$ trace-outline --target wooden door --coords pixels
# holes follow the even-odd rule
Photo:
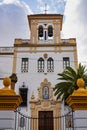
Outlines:
[[[37,130],[53,130],[53,111],[39,111],[39,116],[38,123],[38,127],[39,129]]]

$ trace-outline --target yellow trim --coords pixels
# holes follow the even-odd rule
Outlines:
[[[25,50],[21,51],[17,51],[17,53],[29,53],[30,51],[30,53],[43,52],[55,52],[53,53],[58,52],[74,52],[74,50],[63,50],[60,48],[59,47],[60,50],[57,50],[55,47],[54,50],[29,50],[25,51],[27,50],[23,51]]]
[[[4,86],[1,90],[0,88],[0,110],[11,110],[15,111],[20,104],[21,104],[22,100],[21,96],[16,94],[11,88],[8,87],[11,85],[11,79],[7,77],[5,78],[4,78],[3,82]]]
[[[69,106],[75,111],[76,110],[87,110],[87,90],[83,88],[80,88],[76,90],[72,93],[73,94],[69,96],[66,101]]]
[[[73,47],[74,52],[74,56],[75,66],[76,70],[78,66],[78,59],[77,56],[78,58],[77,53],[77,48],[75,47]]]
[[[14,53],[13,62],[13,68],[12,73],[16,73],[16,65],[17,57],[17,53],[16,49],[14,49]]]
[[[28,15],[28,19],[30,28],[31,30],[32,21],[46,20],[59,20],[60,21],[61,29],[62,31],[62,23],[63,15],[55,14],[57,15],[53,14],[45,14],[47,15],[43,14],[39,15],[41,14],[37,15],[39,14],[35,15]]]

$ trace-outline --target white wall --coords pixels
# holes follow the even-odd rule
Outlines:
[[[37,61],[40,57],[44,57],[42,56],[46,53],[45,52],[41,52],[33,53],[25,52],[27,53],[18,53],[17,55],[16,74],[17,72],[18,81],[16,85],[16,88],[15,89],[18,94],[19,92],[19,86],[21,86],[24,81],[25,83],[28,88],[28,107],[26,108],[25,109],[25,114],[27,111],[28,115],[30,112],[29,108],[30,108],[29,101],[31,97],[33,90],[36,98],[38,94],[37,88],[38,89],[40,87],[40,83],[44,81],[45,78],[47,78],[49,83],[50,81],[52,85],[52,87],[54,87],[57,82],[58,84],[58,79],[57,81],[58,76],[57,74],[63,71],[63,57],[70,57],[70,61],[73,61],[71,62],[70,62],[70,66],[75,67],[74,61],[74,57],[73,52],[62,52],[64,53],[60,52],[62,53],[57,52],[59,53],[51,52],[46,52],[48,55],[48,57],[52,57],[54,60],[54,72],[49,72],[46,74],[38,72]],[[26,57],[30,59],[29,60],[28,73],[21,73],[21,59]],[[21,50],[23,51],[22,47]],[[21,48],[17,49],[20,50],[20,49]],[[26,50],[25,48],[24,51]],[[68,50],[68,47],[67,48]],[[70,47],[69,48],[70,50]],[[72,47],[71,48],[72,50]]]
[[[14,128],[15,126],[15,119],[14,121],[15,117],[15,113],[12,111],[1,111],[0,109],[0,130],[4,130],[4,129],[8,130],[6,129],[11,130],[16,129]]]

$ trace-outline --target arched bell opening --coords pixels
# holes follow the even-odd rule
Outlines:
[[[53,39],[53,29],[52,25],[49,25],[48,28],[48,39]]]
[[[39,40],[43,39],[43,26],[41,24],[38,29],[38,38]]]

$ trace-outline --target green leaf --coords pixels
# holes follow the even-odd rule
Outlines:
[[[57,99],[61,97],[62,100],[65,100],[69,95],[73,93],[73,91],[77,89],[78,87],[76,83],[77,83],[77,79],[80,78],[84,78],[82,79],[86,82],[84,83],[87,84],[87,68],[86,70],[85,66],[81,65],[81,63],[80,63],[77,69],[78,70],[75,70],[71,67],[70,66],[66,67],[66,68],[62,73],[56,74],[58,75],[58,79],[56,79],[60,81],[60,82],[56,84],[54,88],[53,87],[54,95],[57,96]]]

